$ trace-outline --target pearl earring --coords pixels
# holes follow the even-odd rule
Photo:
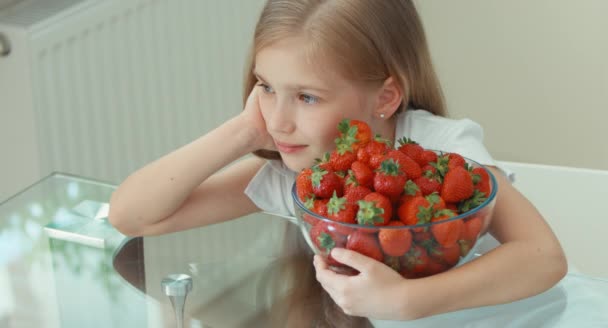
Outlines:
[[[380,115],[380,118],[382,118],[382,120],[385,116],[384,112],[383,114],[382,112]]]

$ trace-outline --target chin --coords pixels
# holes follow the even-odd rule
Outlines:
[[[315,158],[307,158],[303,156],[293,156],[289,155],[281,154],[282,160],[286,167],[295,172],[299,172],[303,169],[311,167],[315,162]]]

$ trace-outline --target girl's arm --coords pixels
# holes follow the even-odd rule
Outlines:
[[[256,90],[254,90],[248,100],[244,111],[207,134],[151,163],[130,175],[111,196],[109,220],[116,228],[127,235],[153,235],[176,231],[218,222],[251,213],[259,210],[243,192],[249,181],[263,164],[264,160],[257,158],[250,158],[239,162],[223,171],[216,173],[220,169],[254,150],[267,146],[270,140],[259,112]]]
[[[490,232],[502,245],[473,261],[440,274],[420,279],[404,279],[390,268],[383,264],[355,252],[342,249],[332,249],[332,255],[335,259],[360,271],[359,275],[350,277],[337,274],[328,269],[326,263],[316,255],[317,278],[340,307],[348,314],[379,319],[400,320],[410,320],[462,309],[505,303],[535,295],[544,291],[556,284],[567,272],[566,260],[560,245],[552,231],[535,207],[509,183],[498,170],[491,168],[498,181],[498,192]]]
[[[490,227],[490,232],[502,245],[475,260],[441,274],[416,281],[406,281],[407,285],[406,290],[413,295],[418,295],[419,299],[411,299],[403,310],[406,315],[409,311],[408,307],[418,308],[417,316],[426,316],[468,308],[505,303],[536,295],[554,286],[567,273],[567,262],[560,244],[551,229],[537,210],[524,196],[515,189],[497,169],[490,168],[498,180],[498,192],[492,221]]]

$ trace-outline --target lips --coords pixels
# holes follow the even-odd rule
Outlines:
[[[307,147],[307,145],[302,145],[294,144],[279,142],[275,141],[275,144],[279,152],[286,153],[293,153],[301,150]]]

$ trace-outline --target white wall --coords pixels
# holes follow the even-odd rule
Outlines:
[[[424,23],[437,69],[443,84],[451,115],[457,117],[469,117],[484,125],[487,145],[495,157],[504,160],[564,165],[608,170],[608,133],[605,127],[608,115],[608,0],[541,0],[537,1],[519,0],[506,1],[496,0],[462,0],[458,1],[420,0],[416,2]]]
[[[1,9],[10,5],[20,0],[0,0],[0,9]]]

